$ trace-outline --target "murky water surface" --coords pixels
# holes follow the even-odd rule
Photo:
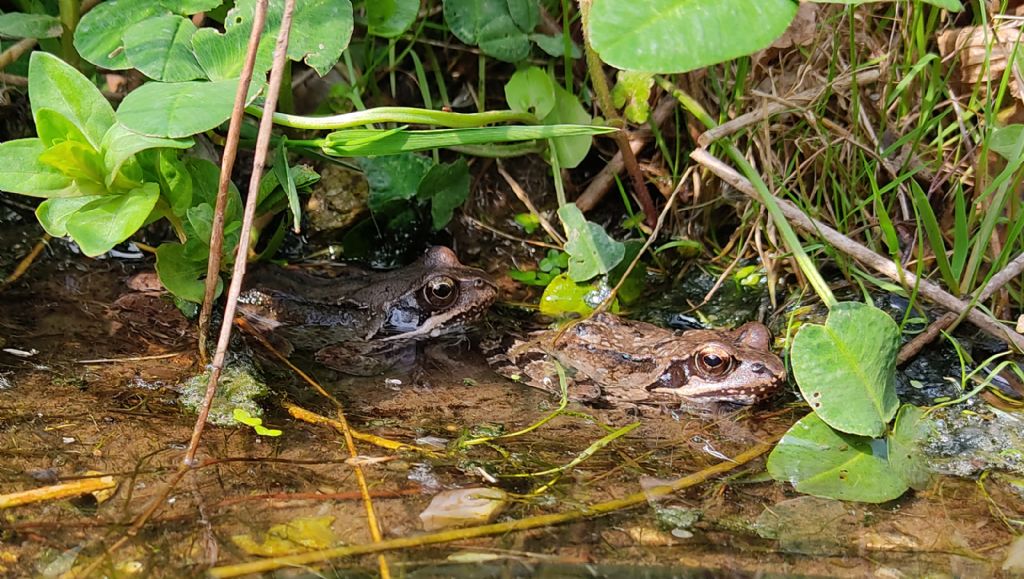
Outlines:
[[[88,561],[117,539],[173,475],[189,437],[194,419],[178,407],[175,386],[199,370],[189,326],[176,323],[173,309],[159,301],[119,302],[135,269],[123,263],[49,257],[0,296],[0,333],[5,347],[32,355],[0,354],[0,494],[64,482],[97,473],[114,475],[119,487],[112,497],[43,502],[5,510],[0,526],[0,575],[51,575]],[[1020,499],[996,483],[947,478],[931,489],[882,506],[842,503],[797,495],[789,486],[768,481],[758,460],[720,479],[639,508],[588,521],[388,554],[393,573],[414,577],[646,577],[816,575],[849,576],[990,576],[998,571],[1012,537],[1007,523],[1021,508]],[[804,411],[791,395],[767,408],[709,415],[666,412],[642,418],[642,425],[561,475],[507,478],[566,465],[612,429],[637,420],[625,412],[581,407],[520,436],[432,457],[359,444],[360,455],[374,459],[365,468],[385,539],[423,533],[420,514],[438,491],[473,486],[499,486],[513,497],[498,521],[573,509],[637,492],[642,478],[673,479],[705,468],[785,431]],[[248,428],[210,427],[204,435],[200,466],[184,477],[150,523],[104,564],[108,574],[167,577],[197,574],[204,567],[255,559],[235,536],[249,534],[257,543],[272,526],[313,517],[327,517],[330,544],[356,544],[371,541],[343,438],[334,430],[294,420],[282,408],[283,400],[329,416],[333,406],[280,366],[266,372],[273,394],[263,402],[266,425],[284,432],[279,438],[258,437]],[[496,377],[473,351],[455,349],[429,356],[417,381],[399,373],[366,380],[340,377],[300,357],[295,359],[344,404],[349,421],[361,431],[394,440],[451,449],[457,439],[525,428],[551,412],[557,402],[545,394]],[[375,557],[335,561],[319,572],[345,577],[376,573]],[[117,307],[138,315],[112,315]]]

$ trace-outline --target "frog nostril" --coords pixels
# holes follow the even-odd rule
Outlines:
[[[760,374],[765,373],[766,367],[763,363],[757,362],[752,364],[751,369],[754,373]]]

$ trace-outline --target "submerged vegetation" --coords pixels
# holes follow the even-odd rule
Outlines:
[[[59,271],[46,261],[94,265],[140,252],[158,280],[146,289],[159,305],[122,298],[110,306],[124,326],[166,358],[188,360],[168,379],[182,385],[179,403],[199,414],[184,459],[145,473],[160,490],[146,495],[148,508],[121,496],[124,519],[77,548],[64,570],[86,576],[123,562],[115,553],[154,518],[180,482],[222,459],[196,459],[219,377],[232,355],[247,356],[248,347],[230,339],[236,316],[247,334],[280,326],[254,315],[250,293],[237,310],[247,263],[321,265],[342,260],[410,274],[369,274],[304,319],[345,320],[354,327],[339,354],[317,349],[316,360],[336,370],[343,362],[401,355],[385,347],[457,334],[492,302],[460,303],[457,259],[445,269],[422,257],[428,245],[453,245],[465,261],[498,277],[505,309],[536,310],[547,322],[563,325],[536,351],[518,352],[528,364],[543,364],[547,390],[561,393],[552,410],[550,399],[499,406],[507,415],[460,407],[472,418],[443,427],[431,399],[496,403],[469,364],[426,374],[428,395],[389,374],[383,381],[341,382],[340,391],[291,366],[323,398],[272,386],[268,395],[256,369],[240,378],[253,395],[217,403],[208,420],[249,441],[243,452],[268,458],[252,443],[288,454],[289,418],[335,429],[343,437],[367,515],[368,542],[339,548],[330,518],[310,516],[231,538],[235,551],[192,563],[218,577],[544,527],[651,504],[661,535],[727,532],[785,543],[785,518],[829,513],[829,503],[781,499],[789,493],[875,505],[927,503],[944,474],[977,479],[986,513],[1004,525],[958,554],[1020,573],[1024,321],[1020,33],[1007,2],[802,2],[792,0],[118,0],[117,2],[0,2],[1,94],[23,118],[0,126],[0,203],[13,227],[4,242],[0,270],[7,277],[0,292],[43,284]],[[737,326],[756,317],[774,332],[791,384],[769,402],[746,408],[690,404],[708,392],[683,387],[698,374],[726,376],[745,361],[729,344],[687,349],[663,339],[587,342],[578,355],[608,355],[595,373],[574,367],[556,341],[573,339],[573,320],[607,312],[675,328]],[[389,530],[385,541],[375,514],[370,483],[388,478],[358,451],[376,446],[435,498],[415,536],[408,522]],[[764,494],[748,495],[742,528],[723,513],[700,528],[701,509],[664,503],[732,468],[742,470],[700,496],[709,513],[730,484]],[[604,369],[624,383],[630,363],[658,368],[661,376],[627,396],[600,397]],[[509,360],[530,322],[494,317],[485,341]],[[644,448],[637,432],[679,432],[692,413],[700,427],[684,444]],[[531,452],[534,438],[554,428],[590,430],[555,442],[557,452]],[[389,392],[424,414],[388,420]],[[762,400],[741,390],[749,384],[727,384],[714,401]],[[0,527],[0,539],[31,543],[31,525]],[[252,471],[240,478],[266,489],[294,488]],[[32,346],[0,338],[11,356],[33,357]],[[608,476],[625,476],[625,487],[590,496]],[[39,320],[20,320],[12,339],[34,334]],[[761,504],[779,506],[772,523],[749,510]],[[482,485],[476,493],[437,493],[442,486]],[[25,570],[0,549],[0,569]],[[0,396],[19,395],[0,372]],[[18,235],[44,236],[33,252]],[[14,365],[14,378],[29,380],[27,367]],[[186,352],[165,339],[189,337]],[[391,572],[383,555],[376,562],[383,577]]]

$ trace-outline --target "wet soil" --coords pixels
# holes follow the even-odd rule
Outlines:
[[[59,241],[25,277],[0,295],[0,332],[5,348],[38,353],[24,357],[0,351],[0,494],[82,478],[89,472],[114,475],[118,491],[102,503],[93,498],[36,503],[6,510],[0,520],[0,576],[52,576],[93,559],[122,535],[176,471],[195,419],[178,408],[175,386],[200,369],[188,329],[157,323],[168,311],[145,310],[150,324],[134,324],[111,314],[111,305],[128,291],[127,279],[153,266],[66,256]],[[678,577],[683,576],[991,576],[998,574],[1013,536],[1005,521],[1020,518],[1024,505],[999,482],[944,478],[930,489],[881,506],[805,498],[764,476],[762,459],[718,480],[642,508],[584,522],[387,555],[394,572],[417,577],[488,576]],[[805,412],[791,397],[751,411],[697,415],[667,412],[644,417],[642,426],[593,455],[538,496],[529,494],[552,479],[500,478],[508,474],[534,472],[567,463],[608,432],[600,424],[622,426],[635,419],[620,411],[573,407],[591,417],[562,416],[523,436],[434,458],[358,444],[362,456],[385,459],[365,466],[385,539],[422,533],[419,515],[440,489],[488,485],[490,475],[515,497],[499,521],[564,510],[636,493],[641,477],[674,478],[700,470],[783,432]],[[232,540],[233,535],[262,533],[274,525],[307,517],[330,516],[335,545],[371,541],[344,443],[335,431],[291,419],[280,404],[285,399],[326,415],[333,409],[283,368],[267,371],[274,395],[264,401],[266,425],[284,431],[280,438],[258,437],[248,428],[209,427],[204,435],[199,461],[145,528],[103,563],[106,576],[195,577],[206,567],[254,559]],[[304,359],[296,359],[343,402],[354,428],[403,442],[451,442],[471,432],[523,429],[549,413],[556,403],[544,393],[496,377],[472,349],[428,357],[419,382],[400,375],[363,379],[343,378]],[[375,558],[340,560],[318,571],[329,576],[375,575]],[[687,527],[669,520],[672,513],[697,513],[700,519]],[[448,558],[475,553],[472,564]],[[310,570],[294,569],[282,574],[301,575]]]

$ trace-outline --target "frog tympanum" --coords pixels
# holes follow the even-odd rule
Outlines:
[[[259,268],[248,277],[247,288],[239,298],[239,313],[256,329],[272,338],[278,345],[316,352],[316,359],[327,366],[350,374],[365,375],[377,374],[387,369],[399,349],[414,342],[459,332],[465,329],[467,323],[481,315],[497,298],[497,287],[488,274],[481,270],[462,265],[452,251],[446,247],[434,246],[415,263],[397,270],[379,271],[347,269],[338,277],[323,277],[301,272],[287,272],[277,268]]]
[[[780,358],[770,351],[770,333],[764,325],[752,321],[734,330],[694,330],[680,334],[647,323],[629,320],[608,313],[600,313],[560,329],[539,332],[490,357],[492,365],[499,374],[554,393],[561,391],[554,359],[567,370],[570,398],[593,404],[610,406],[639,404],[710,403],[755,404],[775,394],[785,380],[785,368]]]

